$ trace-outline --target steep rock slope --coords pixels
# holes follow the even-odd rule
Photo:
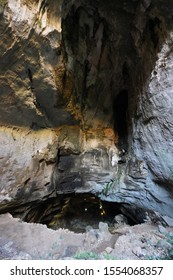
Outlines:
[[[29,202],[35,202],[61,193],[88,192],[97,194],[104,200],[114,201],[123,205],[122,211],[139,221],[146,219],[143,214],[147,209],[156,211],[173,218],[173,208],[172,173],[173,169],[172,146],[172,57],[172,27],[173,5],[168,1],[145,0],[117,1],[89,1],[80,0],[66,1],[44,0],[40,1],[8,0],[0,9],[1,54],[0,63],[0,136],[1,148],[0,152],[1,176],[0,210],[4,212]]]

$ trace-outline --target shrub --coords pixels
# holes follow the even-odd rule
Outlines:
[[[0,0],[0,6],[3,7],[8,3],[8,0]]]

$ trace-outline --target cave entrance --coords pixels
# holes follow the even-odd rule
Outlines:
[[[118,144],[120,147],[121,148],[126,148],[127,150],[128,134],[128,125],[127,121],[128,105],[128,90],[121,90],[117,96],[115,98],[113,104],[113,109],[114,125],[114,129],[118,134]]]
[[[47,227],[56,230],[62,228],[78,233],[86,232],[87,225],[93,228],[99,228],[99,222],[104,222],[111,226],[113,224],[115,216],[122,213],[120,209],[121,205],[118,203],[102,201],[97,197],[91,194],[70,194],[66,195],[60,195],[56,198],[50,198],[43,202],[33,203],[27,206],[24,212],[24,206],[20,207],[14,211],[9,212],[15,217],[19,217],[24,221],[30,223],[39,223],[47,225]],[[131,224],[129,220],[128,219],[128,223]]]

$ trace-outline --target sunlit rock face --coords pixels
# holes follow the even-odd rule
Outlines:
[[[123,204],[134,212],[138,209],[153,210],[173,218],[173,178],[172,137],[173,131],[172,104],[173,100],[172,65],[172,27],[173,5],[170,1],[142,0],[120,1],[48,0],[37,1],[9,0],[0,9],[0,31],[1,35],[0,52],[0,168],[1,177],[0,210],[5,211],[19,205],[44,199],[64,193],[93,193],[105,200],[113,201]]]
[[[68,124],[69,114],[64,112],[63,106],[60,110],[56,105],[60,94],[55,77],[56,65],[62,68],[61,58],[59,54],[61,29],[59,16],[60,12],[60,7],[57,2],[52,4],[50,11],[46,11],[41,2],[35,1],[6,1],[8,2],[2,10],[0,16],[1,43],[0,44],[1,51],[0,76],[0,122],[1,126],[0,131],[0,138],[1,148],[0,152],[1,164],[1,194],[0,199],[2,208],[14,204],[23,203],[28,200],[40,199],[46,195],[49,195],[52,190],[50,183],[56,160],[58,145],[57,132],[53,128],[57,122],[59,126],[65,121],[61,120],[65,118]],[[62,115],[60,122],[58,116],[60,113]],[[68,117],[64,117],[65,113]]]

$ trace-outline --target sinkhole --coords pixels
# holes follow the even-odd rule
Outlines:
[[[111,202],[102,201],[97,197],[91,194],[67,194],[65,195],[60,195],[55,198],[50,198],[45,201],[39,202],[35,202],[18,208],[9,212],[15,217],[19,217],[24,221],[30,223],[39,223],[47,225],[47,227],[56,230],[62,228],[78,233],[86,232],[86,227],[90,226],[95,229],[99,227],[99,222],[103,222],[108,223],[108,226],[112,224],[116,215],[121,214],[121,210],[120,209],[121,205],[117,203]],[[128,223],[131,224],[131,221],[128,220]]]

